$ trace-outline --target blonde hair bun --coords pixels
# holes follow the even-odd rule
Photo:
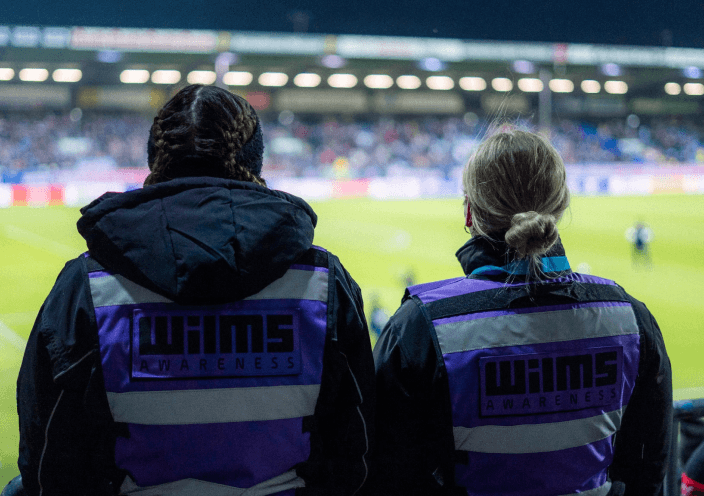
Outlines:
[[[507,244],[517,252],[518,258],[522,258],[545,253],[553,246],[558,239],[557,219],[552,215],[548,214],[543,214],[533,211],[519,213],[514,215],[511,220],[511,226],[505,234],[505,240]]]

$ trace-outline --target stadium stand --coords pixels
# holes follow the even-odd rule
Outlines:
[[[452,169],[465,163],[471,152],[490,126],[490,120],[472,115],[463,117],[426,117],[410,118],[370,116],[355,119],[326,116],[313,119],[283,113],[278,118],[270,114],[265,122],[268,139],[264,174],[276,177],[308,177],[346,179],[379,177],[404,174],[405,169],[431,171],[443,177],[450,177]],[[146,166],[146,139],[151,121],[145,114],[83,113],[75,110],[69,113],[49,113],[40,115],[9,113],[0,116],[0,172],[4,183],[22,183],[25,173],[85,167],[89,163],[91,170]],[[551,138],[567,164],[632,163],[704,163],[704,129],[691,120],[655,118],[633,127],[627,118],[588,122],[563,119],[550,129]],[[523,127],[533,130],[537,127],[528,119],[513,119]]]

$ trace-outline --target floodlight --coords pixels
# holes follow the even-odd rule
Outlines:
[[[526,92],[538,92],[542,91],[544,86],[542,81],[537,78],[520,78],[517,83],[520,90]]]
[[[49,74],[47,69],[43,68],[25,68],[19,71],[19,76],[20,80],[24,81],[33,82],[43,82],[48,78]]]
[[[250,84],[253,80],[253,76],[250,72],[242,71],[230,71],[223,76],[223,80],[224,84],[232,86],[246,86]]]
[[[682,90],[681,85],[675,82],[669,82],[664,85],[665,92],[670,95],[679,95]]]
[[[151,81],[156,84],[173,84],[178,83],[181,79],[181,73],[177,70],[157,70],[152,73],[151,77]]]
[[[15,72],[12,68],[0,68],[0,81],[8,81],[14,78]]]
[[[454,86],[454,82],[451,77],[445,76],[431,76],[426,79],[426,84],[430,89],[435,90],[451,90]]]
[[[296,86],[305,88],[316,87],[321,83],[321,76],[315,73],[300,73],[295,76],[293,81]]]
[[[329,76],[327,82],[331,87],[340,88],[351,88],[355,86],[358,81],[357,77],[351,74],[333,74]]]
[[[120,80],[122,83],[133,84],[139,84],[146,83],[149,79],[150,74],[149,71],[141,69],[130,69],[126,70],[123,70],[120,75]]]
[[[57,82],[77,82],[81,80],[82,76],[82,71],[79,69],[56,69],[52,74],[53,80]]]
[[[627,83],[623,81],[613,80],[609,80],[604,83],[604,88],[607,93],[614,94],[623,94],[627,93],[628,89]]]
[[[501,92],[507,92],[512,90],[513,84],[511,80],[507,78],[503,78],[499,77],[500,78],[494,78],[491,83],[494,90]]]
[[[594,80],[583,80],[580,85],[583,92],[592,94],[595,93],[599,93],[601,89],[601,85],[598,81]]]
[[[366,76],[363,81],[365,85],[369,88],[376,89],[385,89],[390,88],[393,84],[393,78],[387,75],[379,74],[372,74]]]
[[[285,73],[277,72],[265,72],[260,75],[258,79],[259,84],[263,86],[276,87],[284,86],[288,81],[288,77]]]
[[[558,93],[571,93],[574,89],[574,84],[571,80],[567,79],[552,79],[549,83],[549,87],[553,92]]]
[[[403,75],[396,78],[396,83],[400,89],[415,89],[419,88],[421,84],[421,80],[417,76],[411,75]]]
[[[196,70],[190,72],[187,76],[187,82],[190,84],[201,84],[208,85],[213,84],[216,80],[216,74],[214,71],[200,70]]]
[[[704,95],[704,84],[698,83],[686,83],[683,87],[684,91],[687,95],[696,96]]]

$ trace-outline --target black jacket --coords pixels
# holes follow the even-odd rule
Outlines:
[[[388,323],[374,349],[377,387],[376,443],[375,474],[368,490],[375,495],[430,495],[467,494],[463,489],[454,488],[455,455],[448,379],[443,358],[434,347],[430,325],[416,301],[406,295],[401,306]],[[638,379],[615,440],[615,458],[609,470],[610,480],[625,482],[627,496],[658,495],[665,472],[672,425],[672,396],[671,369],[661,333],[655,320],[643,303],[629,297],[635,313],[641,339]],[[485,265],[505,266],[507,247],[501,243],[491,243],[478,236],[464,245],[456,254],[466,275]],[[559,242],[547,256],[561,256],[565,253]]]
[[[182,304],[216,304],[251,296],[284,274],[288,268],[310,249],[317,217],[308,204],[297,197],[250,183],[212,178],[191,178],[175,180],[129,192],[105,194],[83,209],[77,228],[86,240],[91,256],[109,270]],[[67,262],[39,313],[27,344],[17,387],[20,434],[19,468],[28,495],[68,496],[116,494],[125,476],[114,464],[115,438],[127,434],[125,426],[112,421],[104,385],[96,322],[90,294],[85,256]],[[311,431],[311,453],[309,459],[296,468],[308,487],[296,490],[300,495],[353,494],[366,480],[371,449],[374,403],[372,355],[359,287],[331,253],[334,276],[334,302],[329,309],[321,388],[314,416],[304,419],[304,428]]]

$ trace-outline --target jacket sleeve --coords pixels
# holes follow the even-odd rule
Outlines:
[[[307,487],[296,491],[301,495],[348,495],[359,494],[360,488],[368,481],[373,440],[373,418],[375,405],[374,370],[370,337],[364,313],[361,291],[356,283],[331,253],[330,271],[334,278],[331,297],[332,304],[328,316],[328,330],[323,361],[323,375],[319,397],[311,425],[303,427],[311,431],[311,455],[308,462],[299,467],[298,472],[306,481]]]
[[[368,495],[421,495],[450,494],[449,490],[454,484],[454,448],[450,404],[446,373],[442,359],[437,353],[428,322],[417,303],[411,299],[407,299],[384,328],[374,350],[377,396],[376,431],[377,435],[374,477],[370,485]]]
[[[641,302],[631,299],[641,333],[641,354],[638,379],[623,417],[621,428],[616,436],[614,460],[610,468],[609,474],[612,480],[619,480],[625,483],[627,496],[644,496],[661,494],[661,488],[666,470],[672,430],[673,407],[671,366],[665,347],[662,334],[654,318]]]
[[[52,290],[42,306],[28,340],[17,383],[17,405],[19,418],[20,440],[18,464],[25,490],[29,496],[50,496],[102,494],[106,482],[98,475],[103,473],[104,451],[109,421],[104,415],[108,402],[102,403],[102,377],[99,366],[99,354],[93,314],[87,291],[82,261],[78,259],[68,263],[59,276]]]

